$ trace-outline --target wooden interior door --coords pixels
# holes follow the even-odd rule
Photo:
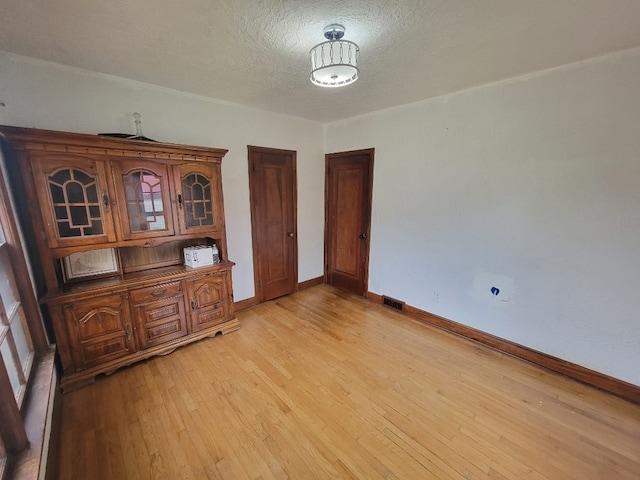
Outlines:
[[[325,210],[325,278],[327,283],[365,297],[368,285],[369,236],[370,230],[374,149],[330,154],[326,155]]]
[[[296,152],[249,146],[249,174],[255,285],[257,301],[262,302],[295,292],[297,287],[297,242],[296,169]]]

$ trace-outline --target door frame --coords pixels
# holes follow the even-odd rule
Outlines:
[[[373,182],[375,148],[363,149],[325,154],[325,199],[324,206],[325,214],[324,237],[324,283],[327,284],[329,277],[329,263],[328,259],[329,253],[329,240],[328,236],[329,230],[329,174],[330,160],[333,158],[339,158],[357,155],[368,155],[369,159],[369,172],[368,197],[366,200],[365,212],[362,213],[367,217],[366,242],[364,260],[364,282],[363,297],[368,298],[369,259],[370,255],[371,227],[372,212]]]
[[[253,263],[255,299],[258,304],[266,301],[263,287],[260,281],[260,268],[258,247],[257,230],[255,224],[257,215],[254,196],[253,185],[255,172],[252,167],[252,154],[255,152],[276,154],[291,155],[292,159],[292,197],[293,203],[292,207],[294,240],[293,245],[293,264],[294,286],[293,293],[298,291],[298,233],[297,188],[297,151],[247,145],[248,160],[249,193],[251,224]]]

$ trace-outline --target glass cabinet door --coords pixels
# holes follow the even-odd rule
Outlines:
[[[147,238],[174,234],[173,218],[171,212],[169,179],[168,166],[146,162],[120,162],[114,161],[113,165],[120,208],[121,221],[124,239]]]
[[[177,207],[180,232],[184,234],[200,232],[207,233],[221,229],[222,217],[218,210],[221,203],[219,179],[219,173],[215,170],[220,166],[212,165],[180,165],[176,181],[180,189],[177,196]]]
[[[53,248],[67,246],[94,244],[115,241],[115,236],[111,206],[111,197],[108,189],[105,162],[91,158],[69,155],[64,157],[35,159],[33,163],[38,197],[41,205],[49,207],[43,207],[43,219],[49,247]]]

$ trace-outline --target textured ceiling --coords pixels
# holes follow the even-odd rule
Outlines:
[[[231,102],[323,122],[345,118],[565,64],[640,45],[640,0],[353,0],[349,1],[283,0],[1,0],[0,50],[145,82]],[[330,23],[342,23],[346,28],[345,39],[359,43],[361,77],[355,84],[335,90],[310,84],[308,51],[323,40],[322,29]]]

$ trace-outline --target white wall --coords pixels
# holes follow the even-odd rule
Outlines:
[[[332,124],[326,128],[326,152],[375,147],[375,159],[369,290],[394,297],[425,310],[640,386],[640,89],[640,49],[610,56]],[[493,285],[501,290],[496,298],[490,292]]]
[[[248,108],[158,87],[0,52],[0,101],[6,105],[0,107],[0,124],[86,133],[135,132],[132,115],[135,111],[142,113],[143,135],[161,141],[229,149],[223,160],[223,187],[229,256],[237,265],[233,270],[234,292],[236,302],[254,296],[252,253],[248,182],[247,145],[297,150],[299,273],[299,282],[323,275],[323,204],[317,200],[324,196],[324,127],[320,124],[296,118]]]
[[[640,248],[640,95],[636,81],[640,76],[640,49],[328,125],[326,130],[319,124],[0,52],[0,124],[83,132],[133,132],[132,112],[142,112],[144,135],[164,141],[230,149],[222,164],[230,258],[235,261],[234,286],[236,301],[254,296],[246,145],[255,145],[298,150],[299,281],[322,275],[324,153],[372,147],[376,148],[369,290],[395,297],[417,307],[640,386]],[[494,299],[489,291],[493,285],[502,291]]]

